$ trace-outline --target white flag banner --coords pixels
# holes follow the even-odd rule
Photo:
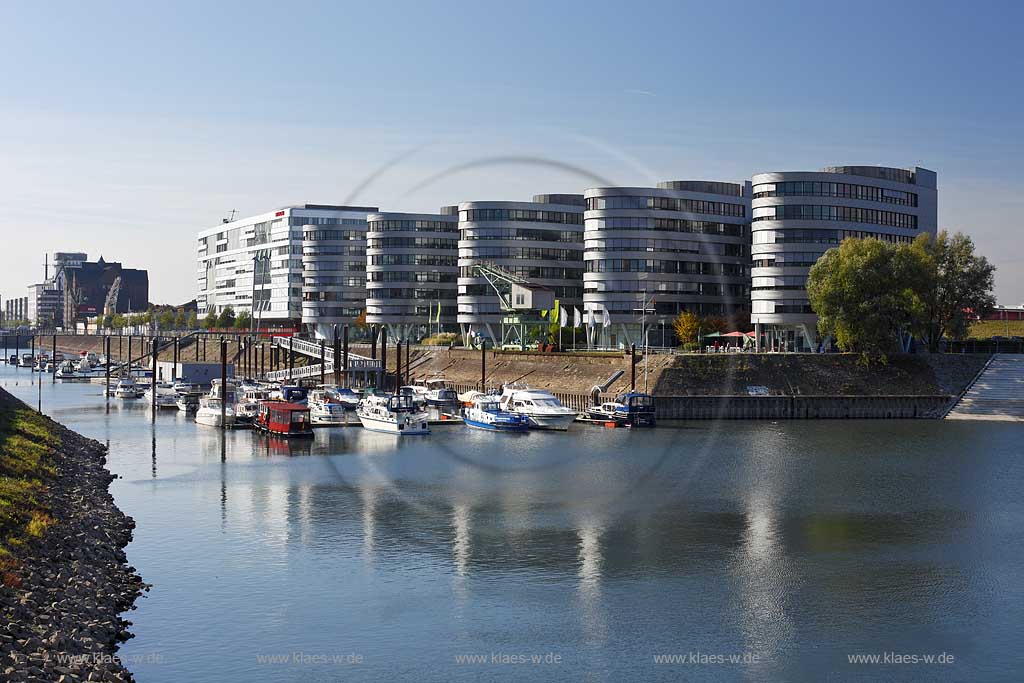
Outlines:
[[[573,325],[574,329],[582,326],[582,316],[578,308],[574,307],[573,312],[574,312]]]
[[[562,308],[560,310],[560,328],[564,328],[568,326],[568,313],[566,309]]]
[[[587,317],[587,327],[593,328],[595,324],[595,320],[594,316],[593,309],[589,309],[586,311]]]
[[[610,327],[612,323],[611,320],[610,315],[606,307],[603,311],[603,327],[606,328]]]

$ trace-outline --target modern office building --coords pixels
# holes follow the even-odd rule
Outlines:
[[[443,207],[440,214],[392,213],[374,213],[367,216],[366,255],[366,321],[371,324],[384,325],[391,339],[401,341],[440,331],[451,331],[456,324],[459,226],[458,207]]]
[[[27,320],[28,306],[28,297],[15,297],[4,300],[4,323],[22,322]]]
[[[204,316],[211,312],[220,313],[229,306],[237,313],[255,311],[261,325],[298,330],[305,321],[317,330],[339,321],[349,322],[359,315],[364,306],[365,254],[365,216],[377,208],[306,204],[285,207],[250,217],[224,221],[221,225],[201,231],[197,239],[197,314]]]
[[[936,233],[937,227],[937,188],[935,172],[918,167],[907,169],[867,166],[840,166],[826,168],[818,172],[780,172],[756,174],[752,180],[752,317],[759,346],[784,350],[819,350],[822,344],[816,329],[817,321],[807,298],[806,283],[809,269],[825,251],[848,237],[872,237],[891,242],[909,242],[922,232]]]
[[[29,286],[28,307],[27,317],[32,324],[38,327],[50,329],[60,324],[63,319],[63,294],[54,280],[46,280],[43,282]]]
[[[303,224],[302,245],[303,284],[302,289],[302,324],[315,338],[331,339],[336,325],[355,322],[366,309],[366,245],[367,216],[378,211],[377,207],[337,206],[319,208],[331,210],[331,215],[311,216],[308,223]]]
[[[644,344],[642,325],[646,326],[648,344],[672,343],[672,319],[685,309],[703,315],[728,316],[749,308],[750,184],[697,181],[660,182],[657,188],[631,187],[594,188],[586,191],[584,265],[584,306],[599,322],[602,345]],[[612,325],[607,329],[601,324],[606,310]]]
[[[484,263],[496,265],[537,285],[551,289],[562,307],[578,307],[582,305],[584,195],[553,194],[535,196],[531,202],[482,201],[459,204],[458,281],[457,318],[464,340],[479,333],[494,341],[500,339],[501,310],[498,297],[484,278],[473,274],[474,265]]]

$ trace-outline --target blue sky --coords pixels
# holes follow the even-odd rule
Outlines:
[[[997,293],[1002,303],[1024,304],[1020,218],[1024,213],[1018,169],[1024,154],[1024,63],[1018,38],[1024,10],[1018,3],[589,3],[111,3],[4,3],[0,114],[0,233],[11,257],[0,272],[0,296],[23,295],[25,285],[41,278],[44,252],[81,250],[151,270],[151,298],[176,304],[194,297],[194,234],[236,209],[244,215],[291,203],[360,203],[395,210],[433,211],[441,205],[477,199],[527,199],[536,192],[580,192],[599,178],[615,184],[644,185],[667,179],[743,180],[760,171],[813,169],[838,164],[922,165],[939,172],[940,227],[968,232],[997,266]]]

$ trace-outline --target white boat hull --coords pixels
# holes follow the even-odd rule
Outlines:
[[[229,411],[224,417],[223,423],[219,410],[215,412],[211,410],[201,409],[196,413],[195,420],[196,423],[210,426],[219,427],[223,425],[232,426],[235,422],[235,415]]]
[[[407,435],[430,434],[428,423],[427,416],[422,414],[406,415],[401,415],[394,419],[382,419],[357,413],[363,427],[367,430],[398,435]]]
[[[567,431],[569,427],[576,419],[576,414],[553,415],[537,414],[526,414],[531,428],[556,431]]]

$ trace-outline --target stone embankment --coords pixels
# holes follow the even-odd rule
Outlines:
[[[39,535],[29,534],[6,561],[0,593],[0,681],[130,681],[135,679],[116,657],[118,644],[131,637],[127,630],[131,623],[119,615],[134,608],[135,599],[148,588],[127,561],[124,549],[131,540],[134,522],[117,508],[107,488],[114,477],[105,467],[106,447],[43,417],[55,445],[46,457],[47,469],[35,503],[52,521]],[[27,408],[0,389],[0,408],[10,411]],[[9,456],[11,434],[0,434],[0,458]]]

